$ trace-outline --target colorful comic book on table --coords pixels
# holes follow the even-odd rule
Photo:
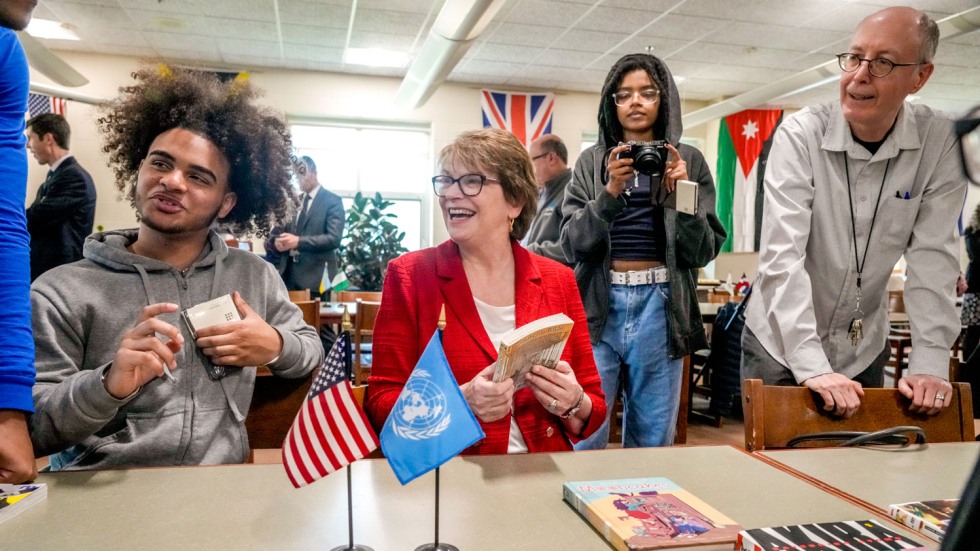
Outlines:
[[[908,539],[884,525],[882,521],[872,520],[842,521],[761,528],[744,530],[738,534],[735,551],[807,550],[812,549],[843,551],[922,549],[920,544]]]
[[[895,504],[889,506],[889,515],[896,520],[936,541],[941,541],[949,525],[954,512],[960,501],[959,499],[936,500]]]
[[[10,519],[45,499],[47,495],[47,485],[35,483],[33,484],[0,484],[0,524]],[[3,537],[0,535],[0,547],[2,547]]]
[[[636,551],[675,547],[735,542],[741,526],[697,497],[665,478],[638,478],[631,479],[565,482],[563,490],[564,500],[583,516],[614,548],[620,551]]]

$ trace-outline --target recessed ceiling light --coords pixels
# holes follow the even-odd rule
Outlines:
[[[31,36],[38,38],[68,40],[80,40],[70,24],[49,20],[37,18],[33,18],[28,26],[26,30]]]
[[[405,66],[408,62],[408,56],[406,53],[378,48],[347,48],[344,53],[343,62],[346,64],[353,64],[380,67],[393,67],[400,68]]]

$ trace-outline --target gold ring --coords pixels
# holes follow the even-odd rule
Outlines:
[[[547,406],[549,410],[554,411],[556,410],[558,405],[558,401],[557,399],[553,399],[551,403]]]

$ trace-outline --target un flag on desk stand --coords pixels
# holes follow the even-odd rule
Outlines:
[[[484,433],[462,394],[446,358],[438,331],[435,331],[398,398],[381,432],[380,441],[383,452],[397,477],[403,485],[439,466],[484,437]]]

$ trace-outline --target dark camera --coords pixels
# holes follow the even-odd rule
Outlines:
[[[626,143],[631,146],[629,150],[619,153],[618,158],[629,158],[633,159],[632,168],[640,173],[652,176],[658,176],[662,174],[664,170],[668,156],[667,144],[667,140],[660,140],[641,142],[632,140]]]

